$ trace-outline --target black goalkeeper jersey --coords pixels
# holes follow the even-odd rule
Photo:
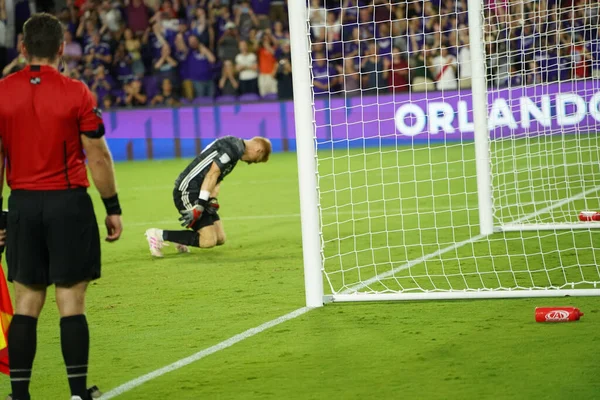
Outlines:
[[[175,182],[175,190],[181,192],[182,197],[185,205],[189,207],[191,203],[197,199],[199,194],[202,183],[213,162],[218,165],[220,172],[217,182],[221,182],[233,169],[244,153],[245,149],[244,141],[232,136],[225,136],[214,141],[207,146],[185,169],[178,177]]]

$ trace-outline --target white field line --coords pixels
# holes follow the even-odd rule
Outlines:
[[[285,219],[300,218],[300,213],[290,213],[288,214],[249,215],[245,216],[225,217],[221,218],[225,221],[260,220],[269,219]],[[363,215],[368,216],[368,214],[373,214],[386,211],[385,209],[380,208],[378,209],[362,209],[353,211],[323,212],[322,215]],[[126,226],[146,226],[152,224],[165,224],[174,222],[176,219],[127,223]],[[425,206],[418,209],[413,207],[403,207],[401,211],[408,212],[415,212],[424,210]],[[437,212],[450,211],[451,209],[447,207],[443,208],[437,208],[430,212]],[[372,216],[378,218],[386,216],[397,216],[402,214],[396,213],[392,214],[384,214]],[[464,211],[468,209],[463,208],[458,211]]]
[[[364,281],[341,292],[340,294],[349,294],[354,293],[376,282],[394,275],[396,273],[422,263],[428,260],[476,241],[484,238],[488,235],[478,235],[446,247],[403,264],[393,269],[377,275]]]
[[[232,346],[233,345],[282,323],[295,318],[308,312],[312,308],[302,307],[292,312],[245,331],[228,339],[185,358],[125,383],[109,391],[102,396],[100,400],[108,400],[127,392],[149,381],[181,368],[212,354]],[[411,261],[384,273],[375,276],[359,284],[345,290],[341,294],[347,294],[355,292],[365,287],[382,279],[389,277],[402,270],[410,268],[437,256],[441,255],[486,237],[488,235],[477,235],[473,237],[444,248]],[[578,199],[592,192],[597,191],[600,187],[596,187],[580,194],[564,200],[552,206],[546,207],[542,212],[547,212],[554,208],[561,206],[567,203]],[[523,217],[523,221],[535,215],[539,215],[542,210]],[[262,216],[254,216],[254,218],[265,218]],[[293,214],[295,218],[300,214]]]
[[[592,188],[580,193],[579,194],[560,201],[551,205],[541,209],[535,212],[522,217],[518,219],[510,224],[518,224],[543,214],[555,208],[561,207],[573,201],[579,200],[592,193],[594,193],[600,190],[600,186],[596,186]]]
[[[453,208],[449,207],[438,207],[431,209],[426,206],[416,207],[403,207],[397,210],[391,210],[391,207],[385,208],[366,208],[356,205],[357,210],[349,211],[323,211],[321,215],[333,216],[340,215],[355,215],[368,216],[371,214],[375,218],[398,216],[402,213],[414,213],[418,212],[425,213],[453,211],[460,212],[470,211],[474,212],[477,211],[477,204],[473,203],[459,206]],[[600,191],[600,185],[570,198],[558,202],[515,220],[514,224],[517,224],[545,213],[555,208],[560,207],[572,201],[578,200],[593,192]],[[286,214],[250,215],[245,216],[223,217],[223,221],[265,220],[266,219],[291,219],[300,218],[300,213],[290,213]],[[147,226],[153,224],[166,224],[173,223],[176,219],[164,220],[127,223],[126,226]],[[523,203],[524,206],[537,205],[546,203],[546,201],[541,202],[535,202]],[[388,211],[386,214],[377,214]]]
[[[312,309],[305,306],[294,311],[253,328],[247,330],[226,340],[173,363],[132,380],[121,385],[105,393],[100,399],[105,400],[111,399],[135,388],[149,381],[181,368],[221,350],[223,350],[239,342],[249,338],[282,323],[302,315]]]

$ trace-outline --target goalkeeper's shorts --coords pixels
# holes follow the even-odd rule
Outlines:
[[[173,194],[173,198],[175,206],[178,211],[183,210],[190,208],[190,205],[194,205],[199,196],[199,193],[192,192],[184,194],[180,191],[174,188]],[[205,227],[213,225],[215,222],[221,220],[217,212],[207,213],[209,212],[204,212],[201,217],[201,218],[190,228],[196,232]],[[186,204],[189,204],[187,207]]]

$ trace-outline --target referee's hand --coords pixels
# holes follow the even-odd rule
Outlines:
[[[108,242],[113,242],[119,239],[123,230],[122,226],[121,215],[107,215],[105,220],[105,224],[107,229],[107,236],[105,240]]]

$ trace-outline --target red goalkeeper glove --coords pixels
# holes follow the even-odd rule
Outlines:
[[[203,213],[208,205],[208,201],[200,199],[196,203],[191,209],[181,210],[180,211],[181,216],[178,221],[181,221],[181,226],[188,228],[192,228],[195,223],[201,218]]]

